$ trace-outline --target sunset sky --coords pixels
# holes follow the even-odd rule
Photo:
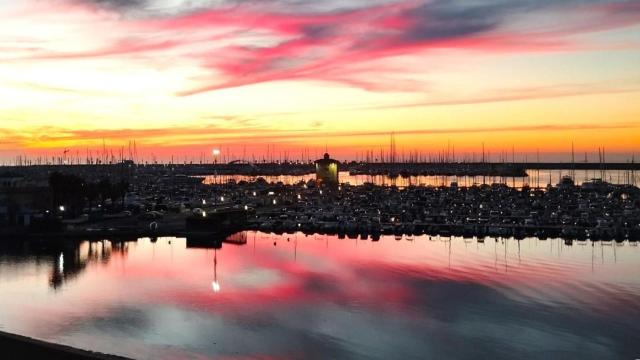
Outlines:
[[[597,147],[606,147],[608,159],[624,161],[640,151],[640,1],[538,0],[431,0],[323,0],[0,0],[0,162],[20,156],[60,156],[65,149],[84,158],[87,150],[101,149],[104,143],[115,152],[135,140],[139,153],[161,159],[211,157],[213,147],[236,157],[288,151],[290,157],[298,157],[305,148],[313,156],[327,148],[338,159],[350,159],[366,150],[387,149],[391,132],[395,132],[398,151],[437,152],[451,143],[457,154],[480,152],[483,143],[493,154],[514,148],[522,156],[540,151],[548,159],[569,159],[572,141],[582,160],[585,151],[597,162]]]

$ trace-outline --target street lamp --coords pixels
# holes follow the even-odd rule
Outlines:
[[[214,158],[214,163],[217,164],[218,157],[219,157],[221,153],[220,149],[215,148],[212,150],[212,154]]]

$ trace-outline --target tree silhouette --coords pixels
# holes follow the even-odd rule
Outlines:
[[[124,199],[129,186],[128,182],[121,180],[116,183],[112,183],[110,179],[106,177],[101,179],[97,182],[88,182],[84,179],[78,176],[71,174],[64,174],[59,172],[55,172],[50,175],[49,183],[52,194],[52,208],[55,212],[62,206],[64,206],[64,215],[68,217],[77,217],[86,204],[91,208],[95,201],[99,200],[103,210],[107,200],[111,199],[114,205],[121,198],[123,207]]]

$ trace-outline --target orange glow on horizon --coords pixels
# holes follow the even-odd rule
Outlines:
[[[80,0],[64,0],[49,4],[30,0],[0,5],[0,61],[0,97],[9,100],[0,104],[0,163],[16,163],[16,159],[109,157],[129,158],[134,150],[144,161],[205,161],[245,158],[260,159],[311,158],[328,148],[337,159],[348,160],[387,151],[390,133],[395,133],[398,152],[436,156],[445,149],[454,147],[459,159],[472,158],[484,148],[498,158],[515,149],[519,156],[567,159],[572,142],[577,152],[597,153],[597,148],[606,148],[612,161],[627,161],[640,149],[640,83],[638,78],[640,19],[633,3],[606,2],[571,5],[539,3],[525,9],[517,5],[482,8],[487,5],[443,5],[450,18],[425,23],[420,15],[436,19],[444,13],[428,1],[391,0],[366,4],[358,0],[338,6],[331,1],[322,7],[273,0],[266,9],[247,2],[235,7],[216,5],[194,9],[187,1],[160,1],[154,6]],[[472,8],[485,18],[469,20],[465,14]],[[493,25],[476,29],[478,22]]]

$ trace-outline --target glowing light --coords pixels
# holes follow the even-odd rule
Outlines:
[[[213,157],[214,156],[219,156],[221,153],[220,149],[216,149],[218,148],[212,150]]]
[[[248,210],[248,206],[246,204],[244,207],[245,212],[246,211]]]
[[[253,195],[254,197],[258,195],[257,194],[254,190]]]
[[[59,262],[58,267],[59,273],[63,273],[64,271],[64,257],[62,252],[59,257]]]
[[[300,200],[302,198],[300,194],[297,195],[298,200]]]
[[[202,217],[207,217],[207,215],[206,211],[203,211],[202,213]]]
[[[277,202],[275,198],[273,201],[273,205],[277,205]]]
[[[224,202],[224,197],[222,197],[224,196],[220,197],[220,201],[223,202]]]
[[[66,211],[65,210],[65,206],[61,205],[60,207],[59,205],[59,210],[62,212]]]
[[[219,283],[217,281],[213,281],[212,284],[212,288],[215,293],[216,293],[220,292],[221,288]]]
[[[203,206],[204,205],[206,205],[206,201],[204,198],[202,201]]]

